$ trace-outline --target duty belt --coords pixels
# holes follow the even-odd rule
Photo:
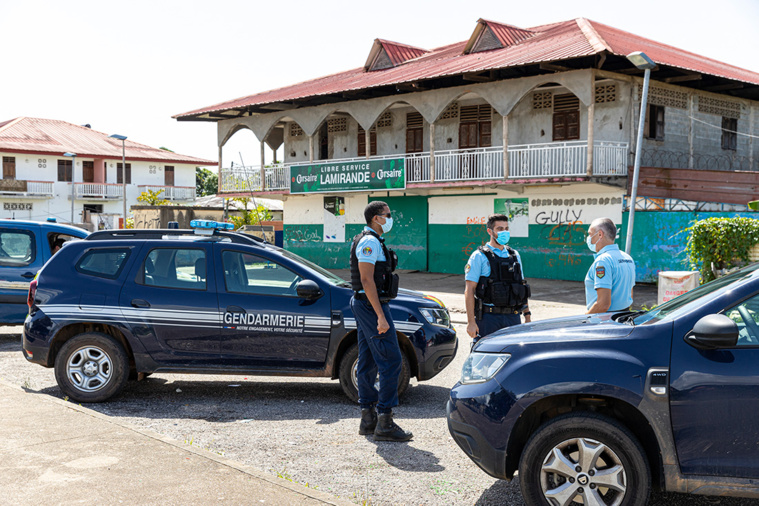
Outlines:
[[[520,314],[514,307],[501,307],[489,306],[482,304],[482,313],[501,314]]]
[[[365,293],[359,292],[354,292],[354,298],[357,300],[366,301],[368,302],[369,300]],[[378,296],[380,303],[384,304],[388,302],[392,299],[386,298],[381,297],[383,296]]]

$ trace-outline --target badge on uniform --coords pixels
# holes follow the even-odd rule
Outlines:
[[[468,274],[470,272],[471,268],[470,264],[468,262],[465,267],[465,274]]]
[[[605,267],[603,266],[600,266],[596,267],[596,277],[599,278],[603,278],[605,275]]]
[[[368,256],[372,254],[372,248],[369,246],[365,246],[362,250],[362,254],[366,256]]]

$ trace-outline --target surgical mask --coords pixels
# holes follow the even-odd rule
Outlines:
[[[381,226],[383,233],[387,233],[392,229],[393,223],[393,218],[391,217],[387,217],[385,223],[381,225]]]
[[[506,230],[507,231],[499,231],[497,234],[497,242],[502,245],[506,245],[509,242],[510,238],[510,231]]]
[[[593,235],[588,235],[588,237],[586,239],[586,243],[589,249],[594,253],[596,253],[596,245],[591,242],[594,235],[597,235],[595,234],[591,234]]]

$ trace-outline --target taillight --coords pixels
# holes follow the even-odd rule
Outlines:
[[[33,306],[37,288],[38,282],[39,280],[35,279],[30,282],[28,295],[27,302],[30,312]]]

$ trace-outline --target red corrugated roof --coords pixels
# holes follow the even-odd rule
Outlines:
[[[759,85],[759,74],[697,55],[582,18],[529,28],[534,35],[504,48],[469,54],[462,54],[466,41],[434,49],[398,66],[379,71],[365,72],[363,68],[359,68],[194,110],[174,116],[180,118],[256,105],[266,104],[417,81],[448,76],[594,55],[604,51],[623,56],[635,51],[643,51],[658,64],[687,69],[702,73]]]
[[[428,52],[427,50],[420,48],[400,43],[389,41],[382,39],[377,39],[384,49],[394,66],[395,66],[418,57]]]
[[[504,46],[508,46],[513,45],[523,40],[532,36],[534,32],[506,24],[482,19],[479,21],[484,23],[492,30],[495,35]]]
[[[66,152],[72,152],[82,157],[122,159],[122,141],[109,138],[107,134],[96,131],[90,128],[58,120],[22,117],[0,123],[0,152],[7,153],[21,152],[28,153],[49,153],[55,155],[61,155]],[[185,163],[201,165],[217,165],[217,162],[179,154],[137,143],[127,139],[125,143],[126,158],[133,160]]]

